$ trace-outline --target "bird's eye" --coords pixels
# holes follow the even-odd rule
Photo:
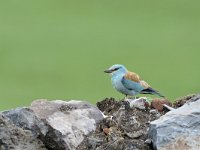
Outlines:
[[[120,68],[118,67],[119,68],[114,68],[113,71],[116,71]]]

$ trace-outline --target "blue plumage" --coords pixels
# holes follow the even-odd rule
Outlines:
[[[144,88],[140,83],[129,80],[128,80],[123,77],[121,80],[121,81],[125,88],[127,88],[129,90],[133,90],[137,92],[141,92],[140,91],[144,90]]]
[[[127,95],[131,95],[132,96],[140,93],[143,94],[154,94],[158,95],[162,97],[164,97],[155,90],[148,85],[145,81],[140,79],[139,75],[133,72],[128,71],[123,65],[117,64],[112,66],[107,70],[104,72],[111,74],[111,82],[113,86],[115,89],[123,94]]]

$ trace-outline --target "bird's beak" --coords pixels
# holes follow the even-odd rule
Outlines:
[[[106,70],[103,72],[108,73],[112,73],[114,71],[110,70]]]

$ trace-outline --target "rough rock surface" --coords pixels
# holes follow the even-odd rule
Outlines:
[[[48,129],[46,125],[43,121],[36,117],[35,113],[29,108],[18,108],[2,112],[7,118],[9,118],[12,123],[21,128],[26,130],[30,130],[32,132],[33,136],[38,137],[36,136],[42,135],[46,135]]]
[[[191,95],[187,95],[183,97],[179,98],[173,103],[173,107],[176,108],[178,108],[182,106],[187,102],[192,101],[194,101],[194,99],[198,99],[200,98],[200,95],[199,98],[198,97],[198,95],[194,94],[189,94]]]
[[[103,119],[103,115],[100,110],[96,107],[88,103],[81,101],[71,101],[67,102],[59,100],[53,101],[41,100],[37,100],[32,103],[30,108],[33,110],[38,118],[41,119],[47,124],[48,130],[47,134],[45,135],[43,140],[45,144],[49,146],[49,148],[54,149],[64,150],[65,149],[76,149],[79,144],[83,141],[85,136],[96,129],[96,125]]]
[[[2,114],[0,112],[0,150],[36,150],[46,150],[45,146],[44,145],[40,139],[34,137],[30,131],[24,130],[16,126],[6,117]]]
[[[18,108],[6,111],[0,113],[0,150],[36,150],[43,150],[47,149],[56,150],[103,150],[107,149],[112,150],[128,150],[177,149],[175,150],[199,149],[200,138],[200,118],[200,95],[189,95],[172,104],[172,107],[179,108],[175,110],[171,109],[165,109],[162,105],[163,99],[157,99],[153,101],[156,105],[150,104],[147,102],[145,98],[131,99],[124,101],[116,100],[112,98],[107,98],[104,100],[97,103],[97,107],[82,101],[68,101],[54,100],[56,101],[38,100],[34,101],[29,108]]]
[[[104,149],[111,150],[148,150],[152,148],[146,143],[145,142],[147,138],[148,129],[150,121],[152,121],[156,119],[160,116],[160,113],[156,111],[151,112],[148,108],[144,109],[134,108],[127,107],[128,104],[127,101],[117,101],[111,98],[110,98],[97,103],[98,108],[107,116],[99,125],[99,126],[95,132],[86,137],[84,143],[81,143],[83,144],[79,146],[79,149],[83,149],[83,145],[85,146],[84,149],[95,150],[106,150]]]
[[[192,96],[183,106],[177,109],[171,111],[167,113],[163,116],[157,120],[151,122],[150,130],[149,131],[149,135],[152,140],[153,144],[153,148],[157,150],[199,150],[200,148],[200,95],[195,95],[197,96]],[[177,102],[176,101],[177,105],[184,100],[179,101],[181,102]]]
[[[32,103],[31,108],[18,108],[7,111],[2,112],[2,115],[0,119],[0,136],[0,144],[2,147],[0,150],[12,149],[21,149],[30,150],[35,149],[39,150],[42,149],[65,150],[69,149],[72,150],[76,149],[79,144],[83,141],[85,136],[96,129],[97,124],[103,119],[103,115],[101,111],[96,107],[86,102],[80,101],[71,101],[67,102],[59,100],[52,101],[42,100],[37,100]],[[25,146],[29,144],[30,148]],[[19,140],[17,139],[19,135]],[[32,142],[31,144],[28,143]]]

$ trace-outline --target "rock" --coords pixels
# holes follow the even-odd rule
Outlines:
[[[154,120],[160,117],[161,115],[162,114],[155,109],[153,109],[148,112],[150,112],[150,116],[152,116],[152,115],[156,118],[152,119]]]
[[[144,133],[144,131],[142,130],[138,130],[140,131],[131,132],[127,132],[126,135],[130,138],[136,139],[137,138],[143,135]]]
[[[72,150],[77,148],[80,143],[83,142],[85,136],[96,129],[96,126],[103,118],[102,112],[96,107],[92,105],[82,101],[71,101],[67,102],[59,100],[52,101],[42,100],[37,100],[32,103],[30,109],[33,110],[37,117],[45,122],[47,127],[48,127],[48,132],[44,135],[42,136],[44,137],[43,142],[51,149],[57,149],[61,150],[68,149]]]
[[[197,96],[192,98],[189,103],[185,103],[183,106],[169,112],[164,115],[157,120],[151,122],[149,133],[149,136],[152,140],[153,144],[153,148],[157,150],[167,150],[171,149],[180,150],[196,150],[200,149],[200,98],[198,94]]]
[[[110,128],[103,128],[103,132],[107,135],[109,134],[110,130]]]
[[[129,101],[130,108],[131,108],[146,109],[147,109],[147,108],[149,105],[147,101],[147,98],[145,97],[139,97],[141,98],[131,99],[127,99],[128,103]]]
[[[176,109],[168,105],[164,104],[162,104],[164,107],[170,111]]]
[[[29,108],[17,108],[12,110],[1,112],[8,118],[9,118],[12,123],[21,128],[26,130],[30,130],[35,137],[39,136],[40,135],[46,135],[48,129],[44,122],[40,120],[40,119],[36,117],[35,113]]]
[[[97,103],[97,107],[82,101],[69,101],[69,102],[58,100],[53,101],[41,100],[37,100],[32,103],[30,107],[24,108],[18,108],[6,111],[0,113],[0,150],[7,150],[11,149],[18,150],[43,150],[47,149],[56,150],[102,150],[106,149],[113,150],[148,150],[157,149],[161,150],[172,149],[180,150],[191,149],[199,149],[200,144],[200,94],[185,97],[176,102],[172,106],[177,109],[170,108],[171,111],[164,115],[168,110],[162,106],[169,107],[165,104],[169,101],[159,100],[154,100],[150,108],[145,98],[138,98],[134,100],[118,101],[113,98],[109,98]]]
[[[123,103],[122,101],[118,101],[113,98],[107,98],[102,101],[96,103],[96,104],[100,111],[101,110],[104,114],[105,115],[110,115],[121,107]]]
[[[69,149],[71,150],[76,149],[79,144],[83,141],[85,136],[96,129],[96,125],[103,119],[103,115],[101,111],[96,107],[85,102],[79,101],[71,101],[67,102],[59,100],[53,101],[42,100],[38,100],[33,102],[30,108],[18,108],[7,111],[2,112],[4,116],[8,119],[10,123],[15,125],[23,132],[28,132],[30,135],[30,137],[37,139],[43,142],[47,149],[51,149],[58,150],[56,149],[63,150]]]
[[[160,112],[164,111],[165,106],[164,108],[163,104],[165,104],[169,106],[171,106],[171,104],[168,100],[164,99],[160,99],[156,98],[157,99],[153,99],[151,103],[151,108],[153,108],[159,111]]]
[[[193,98],[196,99],[197,98],[198,100],[198,96],[195,95],[197,94],[190,94],[188,95],[187,95],[178,99],[173,103],[173,107],[176,108],[183,106],[185,103],[191,100],[193,100]],[[200,97],[200,94],[199,95]]]
[[[30,131],[26,130],[24,130],[16,126],[6,117],[1,113],[0,114],[0,149],[3,150],[12,150],[10,149],[17,150],[47,150],[44,145],[40,139],[34,137]]]
[[[106,99],[102,101],[97,103],[97,105],[104,113],[104,114],[112,116],[113,117],[107,117],[103,119],[100,123],[98,127],[95,131],[85,137],[84,144],[82,145],[88,146],[84,149],[95,150],[103,150],[107,149],[112,150],[149,150],[151,149],[148,144],[145,143],[147,136],[149,124],[150,121],[157,119],[158,114],[154,113],[150,114],[150,112],[149,108],[147,109],[133,107],[130,109],[123,108],[124,102],[126,101],[117,101],[111,98],[111,99],[106,98]],[[143,103],[143,101],[138,101],[139,104]]]
[[[93,150],[97,149],[95,148],[101,146],[102,142],[103,144],[103,139],[99,139],[94,137],[90,137],[87,139],[88,143],[89,144],[84,144],[87,146],[83,149],[85,150],[89,149]],[[77,150],[81,149],[79,148],[77,148]]]

